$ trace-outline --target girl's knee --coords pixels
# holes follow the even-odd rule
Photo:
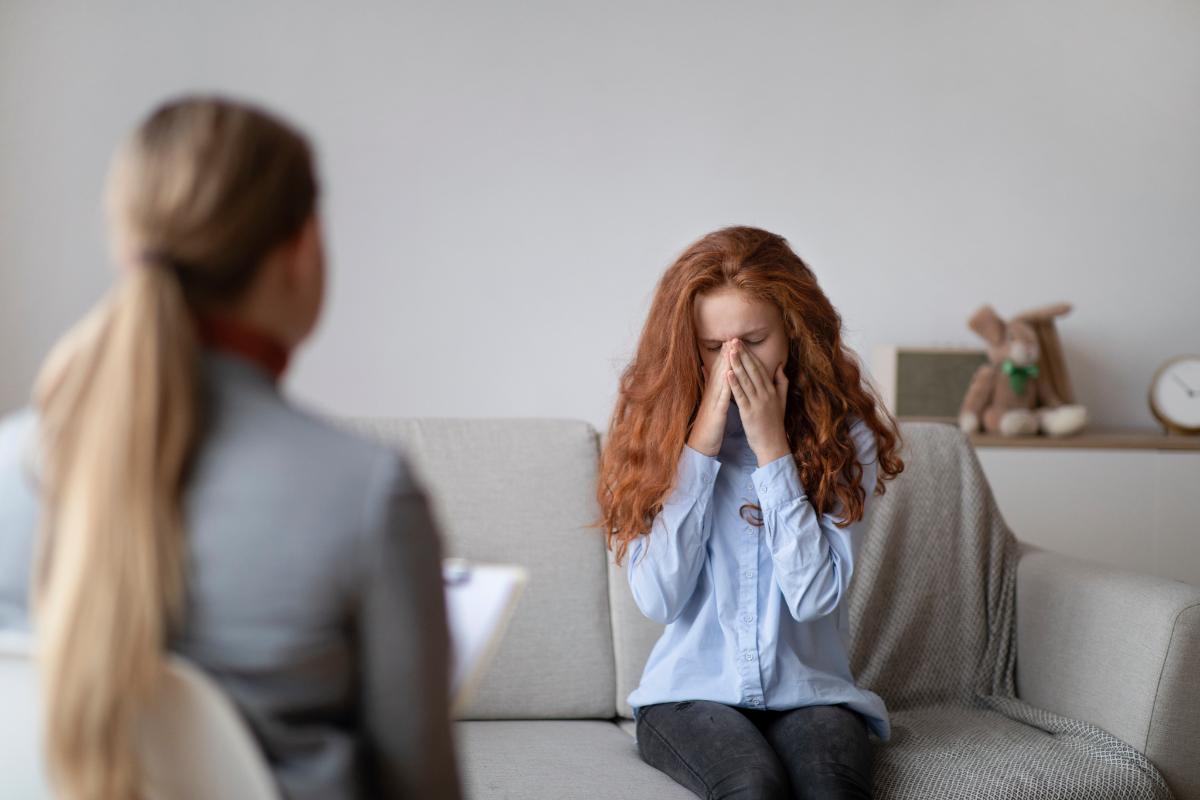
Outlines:
[[[710,789],[708,800],[723,800],[727,798],[734,800],[786,800],[791,797],[790,784],[786,775],[779,770],[763,765],[739,771],[728,776]]]
[[[838,798],[868,800],[872,797],[872,777],[869,770],[865,771],[851,764],[837,761],[818,761],[805,764],[792,770],[792,776],[799,796],[806,797]]]

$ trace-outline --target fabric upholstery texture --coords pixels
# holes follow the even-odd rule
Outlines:
[[[1094,565],[1018,543],[999,512],[970,441],[955,426],[907,421],[901,425],[906,470],[877,502],[850,592],[851,664],[857,681],[886,700],[894,729],[891,742],[876,742],[875,788],[877,798],[1170,798],[1200,800],[1196,726],[1200,716],[1194,665],[1200,662],[1200,588]],[[359,420],[354,426],[403,445],[426,482],[445,521],[448,555],[525,564],[531,585],[476,703],[457,728],[463,744],[463,767],[474,798],[685,797],[680,787],[640,761],[626,700],[662,627],[642,617],[632,600],[623,567],[616,567],[599,530],[586,525],[595,518],[596,432],[585,423],[559,420]]]

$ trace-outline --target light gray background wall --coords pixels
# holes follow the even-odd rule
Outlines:
[[[783,233],[812,265],[844,317],[849,341],[868,360],[874,343],[977,345],[964,320],[984,300],[1006,313],[1061,298],[1078,305],[1060,326],[1078,393],[1101,425],[1151,425],[1144,394],[1154,367],[1171,354],[1200,350],[1200,10],[1198,2],[983,2],[699,3],[695,2],[491,3],[43,2],[3,0],[0,17],[0,411],[19,406],[50,343],[108,284],[99,196],[107,159],[119,137],[158,100],[178,90],[211,87],[266,101],[310,131],[320,150],[333,275],[331,301],[317,337],[297,360],[289,386],[304,401],[341,413],[408,415],[547,415],[584,418],[603,428],[659,273],[690,240],[719,225],[750,222]]]

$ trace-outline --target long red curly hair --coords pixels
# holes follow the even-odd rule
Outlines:
[[[882,496],[885,482],[903,472],[904,464],[897,454],[901,440],[895,419],[864,385],[856,357],[841,341],[842,318],[820,288],[813,272],[781,236],[753,227],[728,227],[708,234],[689,246],[666,271],[659,282],[632,362],[624,369],[601,460],[597,493],[606,543],[620,565],[632,540],[648,532],[671,489],[680,452],[688,438],[704,388],[693,311],[696,296],[730,285],[776,305],[781,310],[790,349],[784,367],[790,386],[785,412],[785,430],[808,498],[819,513],[830,513],[840,503],[845,512],[836,524],[843,528],[863,516],[866,496],[861,484],[862,470],[849,429],[856,415],[875,432],[879,467],[874,492]]]

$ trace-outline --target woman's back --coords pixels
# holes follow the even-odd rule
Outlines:
[[[208,349],[201,360],[206,419],[182,496],[186,547],[184,620],[170,647],[204,668],[230,696],[248,721],[288,798],[377,796],[458,797],[459,790],[449,728],[446,661],[449,649],[441,591],[440,544],[424,497],[398,453],[339,430],[287,404],[261,366],[238,356]],[[25,626],[40,510],[36,480],[37,417],[26,411],[0,423],[0,627]]]

